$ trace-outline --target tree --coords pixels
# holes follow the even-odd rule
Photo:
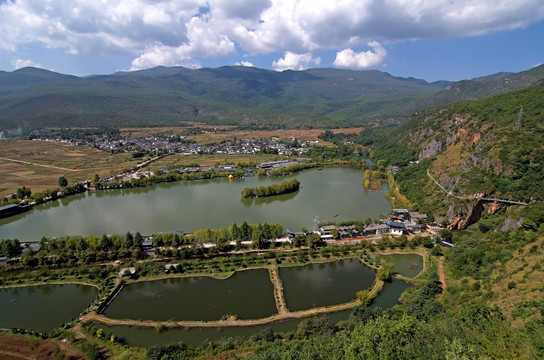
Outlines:
[[[452,232],[448,229],[442,229],[439,234],[442,241],[450,243],[452,242],[452,236],[453,236]]]
[[[27,197],[30,197],[31,195],[31,190],[26,188],[25,186],[24,186],[16,190],[16,198],[21,200]]]
[[[143,240],[143,239],[142,235],[138,232],[136,232],[133,239],[133,246],[136,247],[141,247]]]
[[[100,178],[98,174],[95,174],[92,181],[93,185],[95,185],[95,186],[99,184],[100,182]]]
[[[234,223],[231,228],[231,236],[234,240],[238,240],[242,238],[242,230],[238,227],[236,223]]]
[[[99,248],[104,251],[105,251],[109,250],[112,245],[111,239],[106,235],[103,235],[99,243]]]
[[[16,239],[12,240],[7,239],[5,240],[1,240],[0,243],[0,253],[1,253],[9,259],[21,255],[21,251],[20,244],[19,240]]]
[[[371,300],[370,294],[370,290],[369,289],[365,289],[357,292],[356,295],[362,306],[368,306]]]
[[[394,273],[394,264],[389,262],[384,264],[378,269],[377,276],[378,279],[384,281],[389,281]]]
[[[64,176],[60,176],[58,180],[58,184],[60,187],[64,187],[68,186],[68,181]]]
[[[128,249],[129,248],[130,248],[134,245],[133,236],[130,232],[127,232],[125,236],[124,247]]]
[[[78,243],[77,241],[76,249],[79,251],[84,251],[88,248],[88,244],[86,240],[83,238],[79,238]]]
[[[306,245],[311,248],[314,249],[316,249],[323,244],[323,243],[320,236],[318,234],[312,233],[307,235],[306,236]]]

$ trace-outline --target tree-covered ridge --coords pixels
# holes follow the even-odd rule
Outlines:
[[[422,80],[396,77],[377,71],[358,71],[334,69],[312,69],[304,71],[289,71],[279,72],[255,68],[236,67],[207,68],[192,70],[179,67],[174,67],[83,78],[55,76],[49,73],[42,74],[36,69],[22,69],[12,73],[0,73],[0,81],[5,80],[0,87],[0,129],[17,128],[22,120],[32,127],[95,126],[154,126],[173,125],[193,121],[204,123],[238,125],[266,125],[274,128],[340,126],[368,121],[368,117],[378,121],[391,121],[400,118],[405,119],[420,106],[413,102],[444,88],[445,83],[428,83]],[[17,79],[28,78],[24,86],[17,85]]]
[[[241,193],[243,198],[250,198],[267,197],[291,193],[298,191],[300,186],[300,182],[296,179],[292,179],[294,180],[282,182],[281,184],[274,184],[267,186],[262,186],[251,188],[244,188]]]

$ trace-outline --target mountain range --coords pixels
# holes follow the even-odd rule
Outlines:
[[[455,83],[444,81],[430,83],[420,79],[395,77],[385,72],[372,70],[358,71],[329,68],[279,72],[251,67],[202,68],[194,70],[181,67],[158,67],[147,70],[81,77],[61,74],[37,68],[24,68],[10,72],[0,72],[0,129],[8,129],[24,125],[32,128],[70,126],[176,126],[192,120],[204,123],[276,128],[301,127],[327,127],[350,126],[372,123],[401,123],[408,119],[410,115],[431,105],[447,103],[463,99],[479,98],[526,87],[544,78],[544,65],[518,74],[502,73]]]

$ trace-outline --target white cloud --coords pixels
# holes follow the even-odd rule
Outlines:
[[[237,66],[254,67],[254,66],[251,62],[247,61],[242,61],[240,62],[235,62],[235,64],[233,65]]]
[[[137,58],[132,63],[131,70],[138,70],[161,65],[170,66],[179,65],[193,68],[200,67],[200,63],[193,58],[196,57],[211,57],[231,54],[235,52],[235,44],[225,35],[214,32],[212,27],[208,26],[208,16],[198,17],[194,16],[187,24],[187,42],[177,46],[166,46],[162,44],[157,44],[147,49]]]
[[[290,52],[286,52],[284,56],[276,61],[273,61],[272,65],[274,69],[278,71],[291,70],[304,70],[309,68],[312,63],[318,65],[320,62],[320,58],[313,58],[311,53],[301,54],[297,54]]]
[[[18,59],[16,60],[12,60],[11,63],[13,67],[15,70],[26,67],[31,67],[42,68],[41,64],[35,62],[31,60]]]
[[[372,52],[355,53],[353,47],[376,39],[385,44],[406,40],[436,37],[459,37],[474,36],[502,30],[524,27],[544,19],[544,2],[540,0],[435,0],[431,1],[415,0],[237,0],[105,0],[99,1],[77,0],[13,0],[4,2],[0,1],[0,48],[3,53],[16,52],[29,43],[52,49],[61,49],[68,53],[95,56],[127,55],[134,57],[133,68],[151,65],[169,65],[187,62],[196,64],[198,59],[242,52],[254,55],[278,52],[284,53],[303,54],[324,50],[338,50],[338,62],[364,64],[375,60],[381,56],[376,48]],[[278,68],[290,59],[277,60]]]
[[[384,63],[387,53],[385,49],[377,42],[374,41],[366,44],[374,50],[370,50],[356,53],[350,48],[342,50],[336,54],[336,58],[333,64],[333,66],[355,68],[365,68],[378,66]]]

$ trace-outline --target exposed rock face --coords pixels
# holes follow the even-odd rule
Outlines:
[[[480,218],[485,208],[484,201],[479,200],[471,209],[467,218],[466,219],[462,219],[458,217],[453,220],[449,226],[450,230],[463,230],[472,224],[477,222]]]
[[[486,205],[487,212],[489,215],[493,215],[504,206],[497,202],[493,202]]]
[[[420,161],[425,159],[436,155],[441,151],[443,147],[442,143],[435,139],[434,140],[430,142],[428,146],[423,150],[421,151],[419,155],[419,159]]]
[[[501,230],[506,231],[517,230],[521,225],[523,221],[523,218],[518,219],[516,220],[509,216],[505,219],[505,223],[502,225]]]

